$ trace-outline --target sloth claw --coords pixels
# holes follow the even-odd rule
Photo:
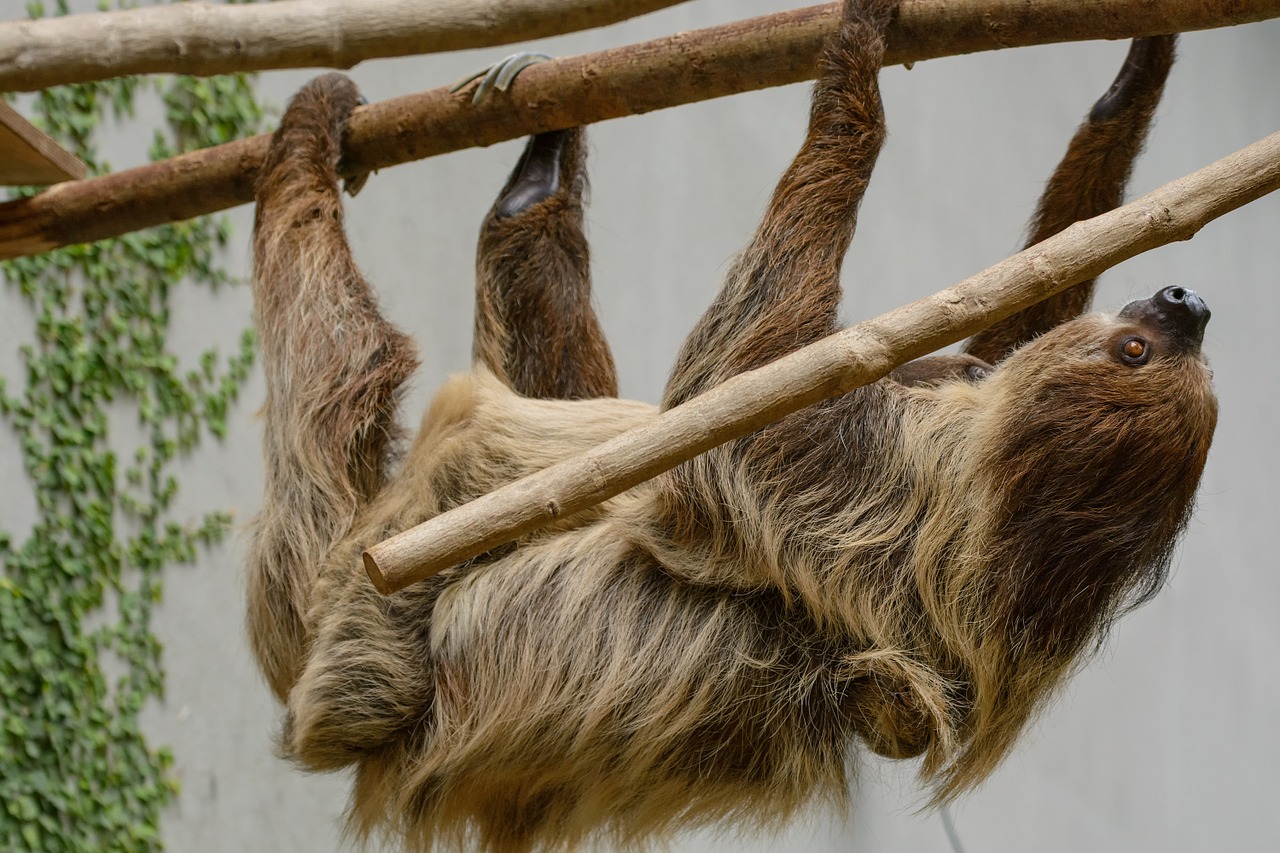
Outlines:
[[[531,137],[515,169],[508,187],[497,202],[496,214],[500,219],[517,215],[560,191],[566,167],[563,161],[577,139],[578,130],[573,129],[544,132]]]
[[[368,179],[375,171],[365,172],[343,179],[343,190],[348,196],[355,197],[360,191],[366,183]],[[357,99],[358,106],[363,106],[369,103],[368,99],[362,94],[358,94]]]
[[[458,92],[477,79],[483,77],[472,97],[472,105],[478,104],[485,99],[492,90],[507,91],[513,81],[523,70],[531,65],[552,59],[549,55],[540,53],[520,52],[508,56],[493,65],[462,77],[450,86],[450,92]]]
[[[1175,36],[1151,36],[1138,38],[1132,41],[1129,52],[1112,86],[1095,104],[1090,113],[1089,119],[1093,122],[1105,121],[1114,117],[1152,90],[1158,91],[1163,84],[1172,64]]]

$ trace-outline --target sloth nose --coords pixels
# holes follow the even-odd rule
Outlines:
[[[1177,286],[1170,286],[1159,291],[1151,300],[1162,318],[1172,326],[1176,334],[1197,346],[1202,342],[1205,328],[1211,316],[1211,312],[1205,302],[1195,291]]]
[[[1195,291],[1177,286],[1171,286],[1162,289],[1149,299],[1131,303],[1120,312],[1122,318],[1150,322],[1170,337],[1171,341],[1193,352],[1199,349],[1211,313],[1206,303]]]

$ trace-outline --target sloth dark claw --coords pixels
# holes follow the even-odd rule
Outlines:
[[[1138,38],[1133,41],[1124,63],[1110,89],[1095,104],[1090,114],[1090,122],[1100,122],[1111,119],[1130,106],[1145,92],[1156,86],[1161,86],[1173,61],[1175,35]]]
[[[496,213],[498,217],[509,217],[520,213],[555,194],[560,188],[562,158],[569,143],[571,131],[557,131],[536,135],[530,139],[508,187],[499,201]],[[476,79],[483,77],[472,96],[472,104],[479,104],[494,90],[506,92],[519,73],[531,65],[551,59],[547,54],[522,52],[510,55],[489,67],[463,77],[454,83],[450,92],[460,91]]]
[[[510,186],[498,203],[497,214],[501,217],[515,216],[555,194],[560,188],[562,171],[561,164],[565,151],[571,140],[573,131],[562,130],[539,134],[531,137],[517,166]]]

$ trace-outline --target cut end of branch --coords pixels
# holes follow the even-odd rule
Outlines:
[[[377,561],[370,549],[363,552],[362,557],[365,569],[371,581],[378,592],[384,595],[389,595],[399,590],[392,586],[387,577],[378,565]]]

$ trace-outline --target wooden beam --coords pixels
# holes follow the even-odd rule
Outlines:
[[[369,548],[363,556],[366,569],[377,590],[388,594],[616,495],[732,438],[740,437],[801,408],[875,381],[897,366],[945,346],[1141,252],[1175,241],[1189,239],[1209,221],[1280,188],[1280,132],[1106,214],[1084,221],[944,291],[856,325],[758,369],[738,375],[699,396],[572,459],[508,485]]]
[[[84,178],[87,172],[86,164],[58,145],[56,141],[30,123],[7,104],[0,100],[0,185],[8,186],[29,185],[46,185]]]
[[[34,91],[51,86],[135,74],[166,72],[202,76],[280,68],[311,67],[350,68],[363,60],[494,46],[604,26],[680,3],[686,0],[280,0],[270,3],[238,5],[192,2],[0,23],[0,91]]]
[[[344,169],[349,173],[378,169],[468,147],[485,146],[527,134],[587,124],[741,92],[812,79],[818,49],[839,16],[836,4],[780,13],[601,52],[560,59],[528,67],[511,90],[472,107],[469,98],[441,88],[361,107],[352,117]],[[170,221],[185,219],[249,202],[268,139],[258,136],[107,176],[56,186],[37,196],[0,205],[0,259],[106,238]],[[1203,0],[1157,3],[1128,0],[906,0],[889,36],[888,64],[914,62],[948,55],[1073,40],[1114,39],[1233,25],[1280,16],[1280,0]]]

